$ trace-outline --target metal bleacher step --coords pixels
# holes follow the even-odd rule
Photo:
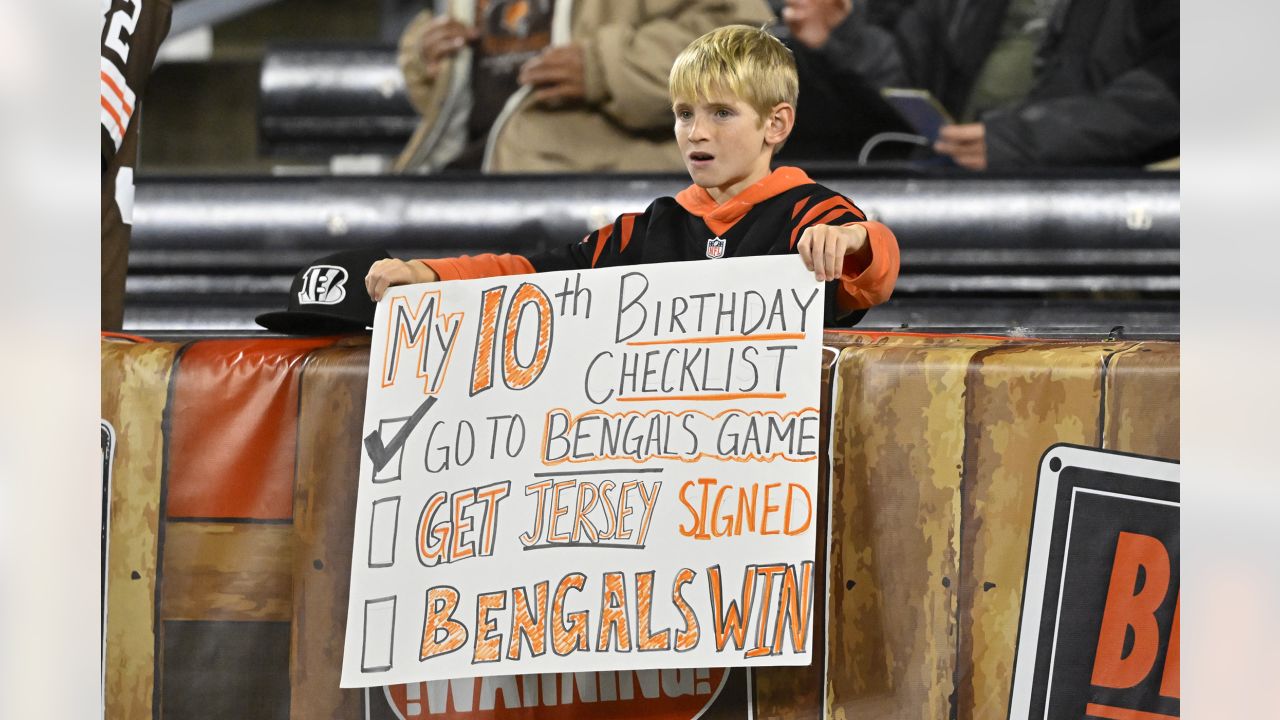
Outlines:
[[[316,257],[350,247],[381,247],[400,257],[448,256],[481,252],[531,252],[576,240],[622,213],[643,208],[655,197],[676,193],[688,180],[674,175],[600,176],[506,176],[446,175],[417,177],[143,177],[138,181],[125,322],[131,329],[251,329],[256,313],[284,307],[292,274]],[[866,213],[894,228],[902,253],[902,272],[892,301],[868,314],[862,326],[882,328],[934,326],[1142,327],[1151,332],[1177,332],[1179,289],[1179,182],[1177,174],[1124,172],[1115,173],[984,175],[841,174],[817,179],[853,197]]]

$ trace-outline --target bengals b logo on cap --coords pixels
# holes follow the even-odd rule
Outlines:
[[[378,260],[391,257],[385,249],[357,249],[336,253],[317,259],[295,275],[290,288],[286,310],[264,313],[257,316],[257,323],[272,331],[289,334],[318,335],[360,332],[371,326],[376,306],[365,291],[362,281],[372,264]],[[355,287],[347,287],[354,282]]]
[[[313,304],[326,305],[333,305],[340,304],[346,297],[345,285],[349,275],[344,268],[333,265],[313,265],[303,270],[302,283],[302,288],[298,293],[298,304],[303,305]]]

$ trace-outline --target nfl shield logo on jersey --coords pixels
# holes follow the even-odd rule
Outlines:
[[[707,240],[706,251],[706,257],[710,259],[716,259],[720,258],[724,255],[725,245],[725,240],[715,237]]]
[[[299,304],[310,304],[333,305],[341,303],[346,296],[345,285],[348,275],[344,268],[331,265],[314,265],[306,270],[302,280],[302,286],[298,294]]]

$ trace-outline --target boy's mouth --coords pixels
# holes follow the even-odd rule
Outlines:
[[[696,166],[708,164],[714,159],[714,155],[706,152],[698,151],[689,152],[687,156],[690,162]]]

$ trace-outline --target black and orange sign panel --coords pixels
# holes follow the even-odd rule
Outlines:
[[[1041,462],[1009,718],[1136,720],[1164,720],[1179,717],[1179,466],[1176,462],[1058,444],[1047,450]]]

